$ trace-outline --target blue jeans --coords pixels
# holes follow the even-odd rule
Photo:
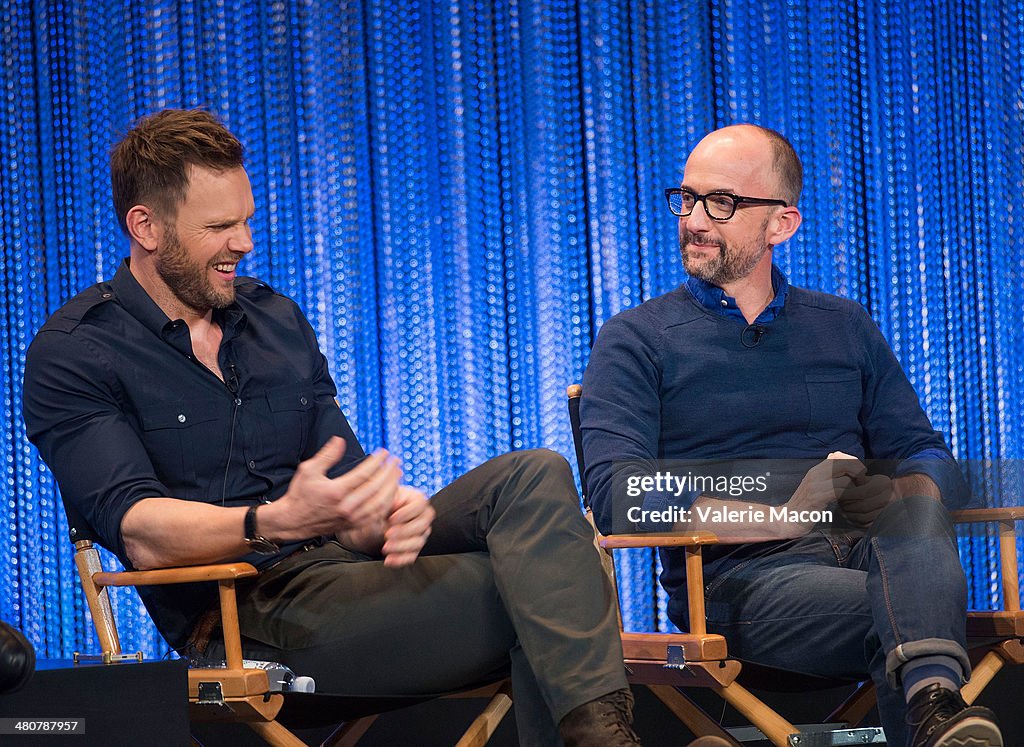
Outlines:
[[[870,675],[876,686],[879,710],[889,746],[906,742],[905,701],[899,681],[899,666],[920,656],[945,655],[959,660],[966,678],[970,667],[966,652],[966,580],[959,560],[951,520],[939,501],[922,497],[910,497],[886,507],[867,533],[832,534],[816,531],[802,538],[778,544],[769,553],[732,562],[708,562],[706,581],[708,630],[725,635],[732,657],[786,670],[854,681]],[[685,600],[680,606],[674,598],[669,607],[670,616],[685,625]]]

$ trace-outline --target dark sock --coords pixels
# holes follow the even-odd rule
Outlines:
[[[907,702],[920,690],[932,684],[939,684],[943,687],[954,691],[958,691],[963,680],[962,668],[957,660],[952,657],[937,655],[916,658],[904,664],[900,670],[900,677]]]

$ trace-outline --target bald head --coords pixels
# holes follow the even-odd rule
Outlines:
[[[797,205],[802,190],[803,174],[802,164],[790,142],[777,131],[756,125],[742,124],[728,126],[711,132],[701,140],[691,153],[687,163],[695,158],[704,162],[718,164],[726,171],[737,171],[737,179],[742,175],[743,181],[756,180],[770,194],[784,200],[791,205]]]

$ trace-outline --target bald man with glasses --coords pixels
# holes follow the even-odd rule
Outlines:
[[[958,690],[970,671],[965,639],[966,585],[947,508],[960,508],[970,496],[942,435],[932,428],[906,375],[868,313],[854,301],[792,286],[772,260],[776,248],[794,235],[801,224],[802,165],[792,145],[778,132],[754,125],[735,125],[711,132],[690,152],[681,186],[665,190],[669,208],[678,219],[680,253],[689,278],[679,288],[612,317],[601,329],[585,375],[581,413],[588,486],[599,527],[604,533],[656,529],[708,529],[729,540],[704,551],[708,623],[739,659],[813,675],[875,682],[888,744],[918,747],[999,746],[1004,742],[990,710],[965,705]],[[652,485],[674,465],[666,460],[688,460],[690,485],[701,464],[732,470],[729,479],[751,478],[743,491],[664,488],[627,493],[621,485]],[[662,582],[669,594],[668,616],[683,629],[688,618],[683,553],[664,549]],[[760,463],[764,490],[753,474]]]

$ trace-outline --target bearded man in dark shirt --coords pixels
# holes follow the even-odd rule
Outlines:
[[[335,400],[336,391],[312,330],[298,306],[258,280],[238,276],[237,268],[254,246],[249,225],[255,206],[239,143],[216,118],[203,111],[166,110],[138,122],[112,150],[113,202],[131,252],[112,279],[81,292],[45,323],[28,352],[23,406],[29,435],[56,477],[63,495],[127,568],[145,569],[236,560],[251,560],[262,573],[240,589],[239,614],[245,650],[315,677],[321,690],[342,694],[416,696],[454,690],[500,678],[511,667],[518,725],[522,744],[638,745],[629,724],[632,701],[625,680],[613,592],[601,568],[566,462],[550,451],[523,451],[492,459],[428,499],[423,493],[402,484],[399,461],[382,449],[366,456]],[[207,643],[206,614],[216,596],[205,586],[164,586],[138,590],[162,634],[179,651]]]

